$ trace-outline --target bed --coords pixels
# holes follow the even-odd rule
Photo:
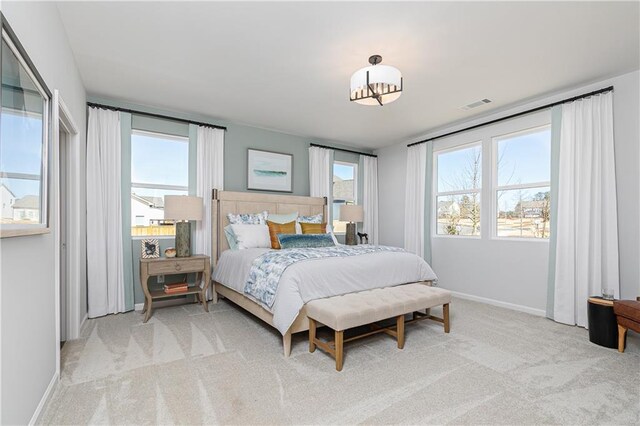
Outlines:
[[[327,217],[327,203],[325,198],[213,190],[212,198],[212,262],[214,266],[213,297],[214,304],[222,296],[274,327],[282,334],[285,358],[290,354],[292,334],[307,331],[309,324],[304,304],[311,300],[387,286],[418,282],[429,284],[436,278],[432,270],[422,259],[409,253],[393,251],[369,253],[347,258],[336,257],[296,263],[288,267],[282,275],[272,307],[243,292],[244,283],[251,265],[256,258],[272,250],[266,249],[230,250],[223,229],[229,223],[227,217],[228,213],[241,214],[266,211],[272,214],[284,214],[296,212],[300,215],[309,216],[321,213]]]

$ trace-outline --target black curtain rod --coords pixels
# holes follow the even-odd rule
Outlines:
[[[152,113],[117,107],[90,102],[86,102],[88,107],[92,107],[116,111],[139,115],[142,115],[155,118],[163,119],[180,122],[224,130],[226,131],[228,129],[226,127],[190,120],[158,114]]]
[[[601,89],[577,96],[569,98],[531,109],[493,120],[475,125],[462,129],[450,132],[406,145],[409,147],[443,138],[449,136],[475,129],[481,127],[489,125],[521,116],[526,115],[566,103],[567,103],[615,90],[613,86],[610,86],[605,88]]]
[[[329,149],[356,154],[361,155],[373,157],[377,158],[378,156],[377,155],[368,153],[350,150],[323,145],[312,143],[309,145],[312,147],[316,147]]]

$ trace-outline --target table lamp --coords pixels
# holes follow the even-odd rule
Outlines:
[[[164,198],[164,215],[165,219],[172,219],[176,221],[175,226],[175,235],[176,257],[187,257],[191,256],[190,248],[191,246],[191,227],[190,220],[202,220],[203,212],[203,197],[189,196],[167,195]]]
[[[356,222],[362,222],[363,220],[364,214],[362,206],[356,205],[340,205],[340,220],[350,222],[346,224],[345,245],[357,245],[356,232]]]

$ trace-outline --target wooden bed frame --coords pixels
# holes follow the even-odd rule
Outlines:
[[[322,213],[323,217],[327,218],[327,197],[313,197],[243,192],[219,191],[214,189],[212,195],[212,231],[212,264],[214,268],[221,254],[229,248],[224,232],[224,227],[229,224],[227,214],[255,213],[265,211],[274,214],[284,214],[297,212],[301,215],[314,215]],[[267,323],[273,327],[273,314],[251,299],[213,280],[214,289],[212,293],[214,304],[219,296],[223,296]],[[283,338],[284,355],[288,358],[291,348],[291,334],[309,330],[309,323],[304,306],[300,313]]]
[[[229,224],[227,216],[228,213],[241,214],[251,214],[264,211],[274,214],[284,214],[296,212],[305,216],[318,214],[322,213],[324,218],[328,217],[327,197],[313,197],[286,195],[244,192],[219,191],[215,189],[212,192],[211,224],[212,240],[212,264],[214,268],[221,254],[229,248],[224,232],[224,227]],[[217,303],[219,296],[225,297],[234,303],[270,325],[274,327],[273,315],[259,304],[246,296],[220,283],[213,281],[213,303]],[[304,306],[295,321],[283,337],[284,356],[289,357],[291,349],[291,338],[292,334],[309,330],[309,321]],[[431,281],[426,281],[425,284],[431,285]]]

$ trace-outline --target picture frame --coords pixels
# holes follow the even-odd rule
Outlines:
[[[160,254],[159,239],[141,239],[141,258],[145,259],[156,258],[160,258]]]
[[[293,192],[293,155],[289,154],[262,150],[249,148],[247,152],[247,189],[289,193]]]

